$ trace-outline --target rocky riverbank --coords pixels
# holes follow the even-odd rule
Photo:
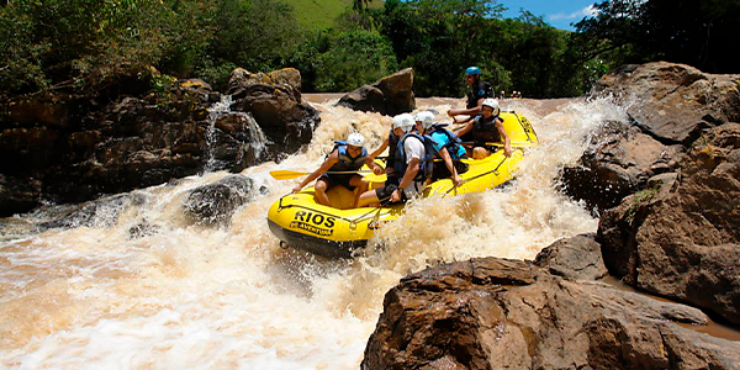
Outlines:
[[[104,194],[118,193],[161,183],[208,170],[228,170],[235,172],[283,153],[292,153],[311,140],[313,131],[320,120],[317,111],[301,99],[301,74],[295,69],[278,70],[267,74],[253,74],[238,68],[232,74],[228,91],[221,93],[200,80],[170,80],[153,70],[150,75],[133,77],[105,90],[86,96],[75,96],[51,93],[44,95],[18,97],[2,103],[0,121],[0,154],[5,159],[0,166],[0,217],[28,211],[42,204],[86,201]]]
[[[596,96],[611,96],[626,107],[632,124],[607,124],[577,165],[563,170],[563,192],[583,201],[602,215],[597,234],[562,240],[543,250],[534,262],[486,258],[444,265],[404,277],[385,297],[384,310],[366,348],[362,369],[740,369],[740,344],[691,331],[677,324],[705,325],[709,319],[700,309],[739,325],[740,295],[740,127],[740,119],[740,76],[705,74],[691,67],[660,62],[622,68],[603,77],[595,89]],[[596,280],[608,273],[639,289],[698,307],[658,301],[638,294],[622,291]]]

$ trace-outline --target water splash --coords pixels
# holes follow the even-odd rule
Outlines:
[[[218,141],[219,130],[217,130],[217,126],[220,120],[227,118],[245,126],[246,136],[237,138],[244,143],[244,151],[252,163],[256,163],[265,156],[267,145],[270,144],[264,133],[251,114],[243,112],[237,112],[230,110],[234,98],[230,95],[222,95],[220,102],[215,103],[208,109],[209,115],[207,120],[206,139],[206,156],[205,171],[210,172],[223,167],[216,157],[216,145]]]
[[[137,191],[140,201],[119,203],[114,217],[92,218],[106,220],[45,231],[25,231],[0,243],[0,368],[151,369],[187,368],[356,369],[382,307],[382,296],[405,274],[439,263],[491,255],[509,258],[533,258],[540,249],[559,238],[596,230],[597,222],[582,206],[558,193],[555,186],[561,166],[574,163],[586,147],[589,136],[606,120],[627,121],[623,111],[605,101],[503,101],[503,109],[513,109],[529,118],[541,139],[541,146],[527,153],[517,180],[506,188],[452,198],[434,198],[411,203],[405,215],[374,237],[367,254],[350,261],[330,261],[291,250],[282,250],[264,222],[269,206],[299,181],[274,181],[267,172],[279,168],[314,170],[335,141],[354,131],[362,132],[372,149],[386,137],[391,118],[322,104],[322,121],[305,153],[289,156],[279,166],[271,162],[246,169],[243,173],[271,190],[269,195],[260,195],[236,211],[228,228],[213,228],[192,224],[183,213],[183,203],[192,190],[227,176],[226,172],[212,172]],[[431,108],[443,114],[451,107],[461,104],[459,99],[419,100],[419,110]],[[132,230],[146,223],[151,231],[132,236]],[[19,216],[11,222],[32,222]]]

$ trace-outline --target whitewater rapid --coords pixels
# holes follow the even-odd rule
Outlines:
[[[569,100],[547,101],[521,100],[501,102],[504,110],[514,110],[530,119],[542,145],[526,154],[515,182],[506,188],[451,198],[427,199],[409,204],[405,215],[379,232],[364,255],[350,261],[330,261],[279,247],[277,239],[269,232],[266,217],[269,206],[293,187],[300,179],[278,182],[269,177],[270,169],[314,170],[337,139],[343,139],[351,130],[363,133],[371,149],[378,146],[387,134],[391,118],[332,106],[331,101],[316,105],[323,119],[306,151],[286,158],[279,164],[265,163],[242,172],[270,190],[238,209],[226,227],[196,226],[183,213],[183,203],[191,190],[229,175],[224,172],[209,173],[133,192],[135,200],[99,208],[90,225],[36,232],[28,226],[41,213],[0,220],[5,231],[0,243],[0,369],[357,369],[382,307],[383,295],[405,275],[440,263],[487,256],[532,259],[542,248],[560,238],[597,230],[597,221],[586,208],[557,192],[558,173],[565,164],[574,164],[584,151],[591,134],[607,121],[626,121],[624,110],[604,100]],[[444,114],[451,106],[462,104],[461,99],[418,99],[419,109],[433,109]],[[132,237],[132,230],[143,224],[149,225],[143,237]]]

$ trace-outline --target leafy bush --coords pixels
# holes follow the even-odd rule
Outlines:
[[[385,38],[373,32],[359,29],[341,33],[330,39],[328,50],[318,55],[318,66],[316,70],[316,91],[350,91],[364,84],[372,83],[382,77],[395,72],[399,67],[390,44]]]

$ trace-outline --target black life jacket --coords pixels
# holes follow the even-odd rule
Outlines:
[[[432,126],[430,134],[440,132],[447,136],[449,142],[442,147],[446,148],[452,160],[453,159],[461,159],[458,155],[459,151],[462,141],[453,133],[445,128],[449,124],[436,124]]]
[[[474,126],[472,132],[473,140],[477,142],[501,142],[502,140],[501,136],[496,127],[495,120],[499,119],[502,123],[504,119],[497,115],[487,119],[481,115],[477,115],[474,120]]]
[[[353,171],[358,170],[365,164],[366,158],[368,154],[366,149],[362,148],[361,154],[354,158],[350,157],[347,151],[347,145],[346,141],[335,141],[335,146],[332,152],[337,149],[338,153],[338,162],[331,167],[329,171]]]
[[[393,130],[390,131],[388,138],[389,142],[388,147],[389,153],[388,151],[388,156],[386,164],[386,168],[394,168],[396,151],[399,141],[399,137],[394,134]]]
[[[434,149],[434,145],[437,144],[432,138],[426,135],[420,135],[416,133],[407,133],[399,140],[397,146],[395,154],[394,171],[400,179],[404,175],[407,169],[407,158],[404,147],[404,143],[409,137],[413,137],[419,140],[423,143],[425,149],[425,153],[424,157],[420,159],[419,170],[414,180],[421,182],[425,181],[432,176],[433,168],[433,159],[436,153]]]
[[[480,99],[493,98],[494,96],[493,90],[491,85],[478,79],[471,87],[471,91],[467,95],[467,109],[469,109],[477,106]]]

